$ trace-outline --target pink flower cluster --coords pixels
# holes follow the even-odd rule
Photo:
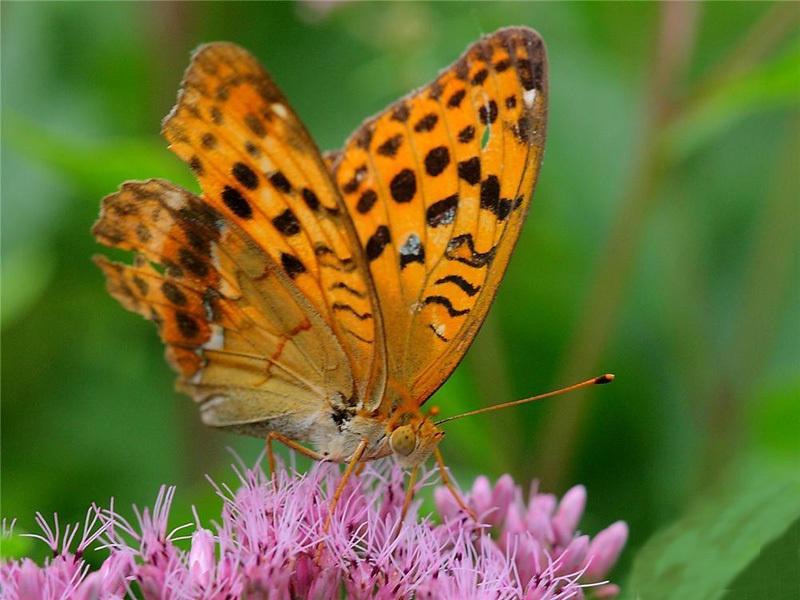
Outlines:
[[[36,517],[43,534],[35,536],[49,545],[54,555],[40,567],[29,558],[0,564],[0,597],[7,600],[116,599],[131,596],[158,599],[306,598],[321,599],[362,599],[517,598],[529,600],[565,600],[569,598],[613,598],[620,591],[616,585],[601,581],[615,562],[628,537],[625,523],[615,523],[592,538],[575,532],[586,502],[585,488],[576,485],[560,500],[532,489],[527,500],[509,476],[503,476],[493,488],[485,477],[478,478],[465,498],[482,524],[477,524],[459,508],[445,487],[434,490],[441,523],[417,515],[421,501],[414,502],[402,526],[398,526],[404,496],[402,471],[389,465],[368,465],[361,475],[348,483],[328,532],[323,531],[331,494],[341,475],[332,465],[314,465],[306,475],[282,470],[274,482],[259,469],[237,469],[240,487],[214,486],[224,502],[220,522],[209,531],[197,522],[169,531],[167,521],[175,488],[162,487],[152,510],[136,511],[135,525],[111,509],[91,509],[83,526],[75,525],[60,531],[56,518],[52,527],[40,516]],[[92,572],[82,555],[93,544],[109,552],[100,569]],[[194,526],[188,551],[179,547],[180,533]]]

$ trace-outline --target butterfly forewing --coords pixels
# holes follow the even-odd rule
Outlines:
[[[421,403],[445,380],[462,357],[484,319],[506,267],[526,213],[542,156],[546,119],[546,59],[542,42],[537,33],[523,27],[500,31],[479,41],[430,85],[406,97],[366,123],[348,140],[342,153],[334,159],[334,174],[368,260],[385,323],[389,376]]]
[[[225,219],[237,225],[280,268],[334,332],[348,359],[336,368],[353,373],[356,401],[368,407],[378,401],[383,392],[384,352],[380,314],[375,305],[375,297],[354,231],[328,170],[310,136],[268,74],[249,53],[232,44],[218,43],[205,46],[196,52],[184,80],[178,103],[162,127],[172,150],[193,168],[203,191],[203,199]]]

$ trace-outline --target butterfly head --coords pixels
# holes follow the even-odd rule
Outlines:
[[[403,467],[412,467],[423,463],[430,455],[444,436],[443,432],[430,420],[424,415],[418,412],[404,412],[390,422],[387,433],[390,448],[397,462]]]

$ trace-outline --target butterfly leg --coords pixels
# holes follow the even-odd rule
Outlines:
[[[277,441],[307,457],[313,460],[321,461],[325,459],[324,455],[303,446],[297,442],[277,432],[271,431],[266,438],[266,444],[268,463],[271,476],[275,478],[276,466],[273,445],[273,441]]]
[[[334,512],[340,498],[344,491],[345,486],[350,477],[353,473],[360,460],[363,456],[369,441],[365,439],[360,442],[352,456],[337,486],[330,504],[328,514],[323,526],[323,534],[326,534],[330,528]],[[319,563],[324,545],[321,541],[317,548],[316,558],[316,562]]]
[[[400,517],[392,535],[392,539],[395,539],[399,534],[401,530],[409,508],[414,496],[415,488],[419,467],[413,467],[406,484],[405,496],[401,511]]]
[[[477,521],[477,517],[472,510],[468,507],[450,478],[440,450],[437,447],[434,451],[435,458],[437,463],[442,483],[448,489],[458,505],[463,510],[475,521]]]
[[[411,503],[413,499],[415,490],[415,486],[418,474],[419,466],[414,466],[411,471],[409,478],[406,484],[406,492],[404,501],[401,512],[400,525],[404,521]]]

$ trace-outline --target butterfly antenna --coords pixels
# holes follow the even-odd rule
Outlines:
[[[503,409],[528,403],[559,395],[580,389],[596,385],[606,384],[612,382],[616,377],[612,374],[605,374],[600,376],[566,387],[528,398],[494,405],[452,416],[443,419],[435,422],[437,426],[447,422],[465,417]]]

